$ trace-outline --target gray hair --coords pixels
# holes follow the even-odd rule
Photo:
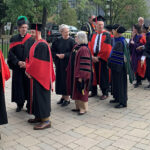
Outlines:
[[[86,32],[82,31],[78,31],[80,32],[77,32],[77,37],[79,45],[80,44],[88,44],[88,41]]]
[[[62,33],[65,28],[69,29],[69,26],[65,24],[61,24],[59,27],[59,32]]]
[[[138,21],[143,20],[144,22],[144,18],[143,17],[139,17],[138,20]]]

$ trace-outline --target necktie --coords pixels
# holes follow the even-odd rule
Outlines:
[[[96,47],[96,56],[98,54],[99,50],[99,45],[100,39],[100,35],[99,33],[97,42]]]

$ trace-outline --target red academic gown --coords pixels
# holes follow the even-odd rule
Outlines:
[[[106,31],[101,32],[103,33],[101,41],[101,45],[99,53],[97,54],[98,55],[96,56],[100,58],[99,65],[99,80],[96,76],[96,71],[94,62],[93,64],[93,86],[98,86],[96,85],[99,84],[102,90],[103,93],[103,89],[104,89],[108,88],[109,84],[109,70],[107,68],[107,61],[110,55],[112,47],[111,42],[111,38],[110,34]],[[94,56],[94,45],[97,34],[98,33],[94,33],[91,39],[88,44],[89,48],[91,52],[92,56]],[[99,81],[97,84],[97,79]]]
[[[86,102],[88,101],[89,86],[91,78],[92,67],[92,63],[91,54],[87,46],[82,44],[75,47],[70,57],[69,63],[67,69],[67,88],[68,94],[70,94],[73,100],[80,100]],[[82,79],[82,81],[81,83],[77,80],[80,78]],[[73,82],[70,81],[72,80]]]
[[[5,81],[9,79],[10,77],[10,72],[8,67],[7,64],[6,65],[1,49],[0,52],[0,125],[8,123],[6,109],[5,102],[4,89],[5,85]]]
[[[47,42],[46,41],[42,39],[33,44],[33,45],[30,50],[29,58],[30,59],[26,60],[26,72],[32,76],[31,83],[33,78],[33,87],[31,93],[31,97],[30,108],[33,107],[32,108],[32,113],[38,118],[45,118],[50,116],[50,110],[51,112],[50,104],[51,106],[50,99],[50,88],[53,89],[52,83],[54,82],[55,78],[55,76],[53,66],[53,62],[50,48]],[[32,101],[32,97],[33,99],[33,104]],[[31,108],[30,110],[30,114],[31,112]]]
[[[138,61],[137,71],[138,75],[142,77],[143,79],[145,77],[146,69],[146,59],[145,59],[144,63],[141,67],[141,61]],[[145,45],[146,43],[146,39],[145,35],[143,35],[140,40],[139,43],[141,43],[141,45]]]

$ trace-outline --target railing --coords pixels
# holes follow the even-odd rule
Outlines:
[[[9,39],[0,38],[0,48],[2,51],[5,59],[6,57],[7,59],[9,47]]]

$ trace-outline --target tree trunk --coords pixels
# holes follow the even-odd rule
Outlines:
[[[46,30],[45,32],[47,18],[47,10],[45,6],[44,5],[43,10],[42,23],[42,36],[45,40],[46,36]]]
[[[13,23],[11,24],[10,35],[12,35],[14,31],[14,24]]]

